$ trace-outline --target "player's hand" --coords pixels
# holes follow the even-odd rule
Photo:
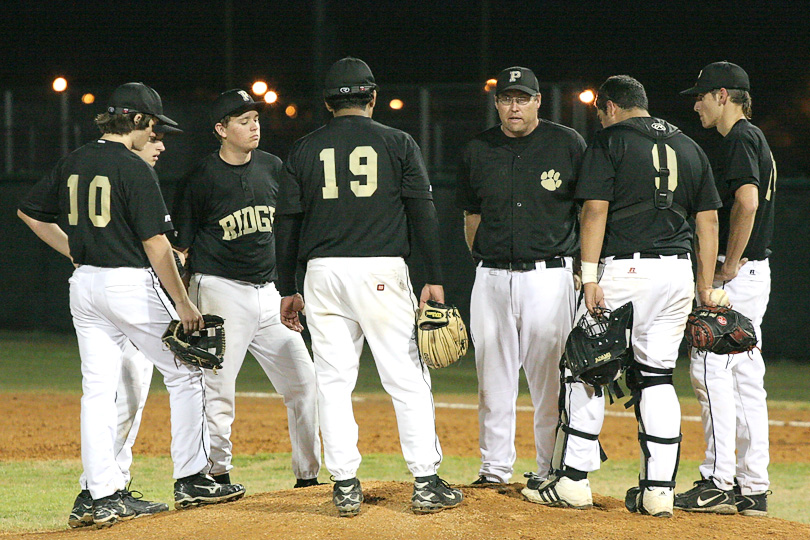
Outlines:
[[[573,274],[573,279],[575,290],[578,291],[581,289],[582,285],[582,280],[580,275],[576,273]]]
[[[604,297],[603,291],[600,285],[595,282],[584,283],[584,295],[586,307],[593,316],[597,315],[594,310],[598,311],[598,308],[605,308]]]
[[[421,292],[419,308],[421,310],[429,299],[443,304],[445,301],[444,290],[442,285],[425,284]]]
[[[303,326],[299,319],[299,312],[303,310],[305,305],[303,298],[299,293],[295,293],[294,295],[283,297],[282,296],[280,308],[280,316],[282,324],[288,328],[299,333],[303,331]]]
[[[733,280],[738,274],[740,269],[748,262],[748,258],[741,258],[736,265],[730,265],[727,261],[721,264],[718,260],[714,277],[714,282],[727,282]]]
[[[188,333],[194,332],[200,330],[204,325],[203,318],[196,306],[187,297],[184,301],[177,303],[175,307],[185,332]]]

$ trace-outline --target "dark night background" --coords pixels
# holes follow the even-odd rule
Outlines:
[[[261,148],[284,156],[289,145],[325,118],[318,98],[323,74],[332,62],[348,54],[365,59],[375,73],[383,103],[400,89],[406,97],[406,110],[414,110],[415,88],[429,85],[433,94],[431,122],[443,124],[447,167],[431,171],[437,189],[437,205],[448,237],[441,240],[445,255],[457,259],[461,282],[448,286],[448,297],[466,307],[473,270],[461,236],[461,217],[452,206],[453,151],[484,126],[484,113],[469,104],[471,96],[483,100],[483,82],[513,64],[532,68],[543,83],[566,82],[566,88],[596,88],[608,75],[630,74],[646,85],[652,115],[666,118],[711,150],[717,132],[702,129],[690,101],[677,93],[693,85],[702,66],[722,59],[740,64],[751,75],[755,123],[764,130],[777,161],[781,191],[777,197],[777,234],[774,240],[774,284],[764,334],[771,351],[783,357],[805,359],[803,342],[784,340],[776,325],[786,324],[790,335],[798,335],[810,322],[804,308],[810,294],[807,241],[810,160],[810,1],[734,2],[493,1],[488,0],[429,2],[374,0],[298,2],[182,1],[57,1],[23,2],[5,0],[0,7],[2,70],[0,90],[14,92],[15,131],[34,124],[45,126],[15,135],[15,173],[0,180],[5,250],[14,254],[2,263],[4,309],[0,309],[0,327],[31,327],[40,315],[19,316],[35,297],[51,327],[69,328],[70,319],[63,306],[66,295],[64,262],[47,251],[13,216],[17,201],[30,187],[31,181],[58,160],[58,107],[50,85],[56,75],[68,78],[72,121],[83,124],[75,140],[93,137],[92,114],[100,112],[111,89],[127,81],[144,81],[162,94],[167,115],[179,120],[187,132],[172,142],[157,168],[171,198],[172,181],[216,144],[204,119],[207,104],[220,92],[233,87],[249,88],[254,79],[263,79],[280,94],[280,106],[266,115]],[[419,142],[418,117],[406,120],[379,106],[374,117],[410,132]],[[10,279],[34,273],[54,285],[45,287],[25,281],[9,288]],[[283,117],[283,104],[294,99],[302,109],[297,121]],[[93,106],[78,105],[78,95],[91,90],[99,97]],[[595,128],[592,108],[588,113],[586,140]],[[549,97],[545,92],[541,114],[549,115]]]
[[[735,2],[676,1],[626,2],[595,1],[575,2],[460,1],[428,2],[372,0],[303,2],[177,1],[63,1],[21,2],[3,1],[3,87],[48,87],[55,75],[67,76],[73,88],[109,86],[140,79],[161,92],[210,93],[248,84],[262,76],[283,94],[312,92],[329,63],[349,53],[367,60],[384,91],[386,84],[481,82],[509,65],[520,64],[534,69],[541,80],[581,81],[593,87],[610,75],[626,72],[647,86],[652,113],[667,118],[687,131],[699,131],[696,117],[676,91],[690,86],[705,63],[724,59],[740,64],[751,74],[755,121],[765,129],[784,175],[808,174],[810,158],[802,149],[810,142],[807,125],[810,118],[810,5],[807,1]],[[232,5],[232,76],[227,75],[227,5]]]

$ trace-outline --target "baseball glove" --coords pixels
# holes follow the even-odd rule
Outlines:
[[[686,327],[686,339],[690,345],[700,351],[706,351],[721,355],[728,354],[735,354],[749,351],[756,347],[758,340],[751,320],[742,314],[728,307],[707,307],[703,306],[695,309],[689,314]]]
[[[162,340],[175,355],[177,359],[187,365],[209,369],[216,370],[222,367],[223,356],[225,351],[225,334],[223,318],[216,315],[203,314],[204,328],[200,331],[189,333],[185,332],[179,320],[172,320],[163,336]]]
[[[431,368],[440,368],[445,367],[455,362],[466,353],[468,346],[468,336],[466,328],[458,310],[455,306],[443,304],[429,300],[417,319],[417,334],[418,348],[421,356],[426,365]]]

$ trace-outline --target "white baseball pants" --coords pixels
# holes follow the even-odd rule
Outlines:
[[[358,429],[353,413],[351,395],[356,383],[364,337],[368,341],[383,387],[392,399],[396,415],[402,452],[409,469],[416,478],[435,474],[442,459],[442,452],[436,432],[433,400],[429,371],[419,358],[415,336],[415,323],[418,304],[412,291],[407,266],[401,257],[357,257],[353,258],[316,258],[308,262],[305,285],[306,315],[311,334],[318,390],[318,399],[326,465],[336,481],[355,477],[361,461],[361,456],[357,447]]]
[[[691,378],[701,409],[706,447],[705,459],[698,469],[704,478],[712,478],[720,489],[731,490],[735,477],[744,495],[763,493],[769,488],[769,434],[768,415],[764,382],[765,367],[761,351],[755,349],[747,353],[723,356],[693,350],[691,356]],[[751,319],[761,346],[761,324],[769,301],[771,278],[768,260],[747,262],[734,279],[725,283],[716,283],[714,287],[722,287],[727,293],[733,308]]]
[[[301,335],[285,327],[280,320],[280,296],[274,284],[256,285],[211,275],[195,274],[190,282],[189,294],[201,312],[219,315],[225,319],[226,346],[222,368],[206,376],[206,413],[211,434],[211,475],[224,474],[232,469],[232,449],[231,434],[235,413],[236,380],[248,350],[253,354],[287,407],[288,427],[292,451],[292,470],[298,480],[316,478],[320,472],[321,456],[314,365]]]
[[[203,406],[204,382],[202,371],[177,362],[172,353],[163,347],[161,337],[172,318],[177,317],[173,307],[161,289],[157,277],[148,269],[128,268],[102,268],[84,265],[76,269],[70,279],[70,304],[82,362],[83,390],[81,413],[81,442],[83,467],[87,478],[87,487],[94,499],[105,497],[125,487],[125,477],[116,461],[117,411],[115,400],[121,373],[122,353],[128,339],[161,371],[170,397],[172,442],[171,447],[175,479],[202,472],[208,461],[209,441]]]
[[[660,369],[674,369],[688,314],[691,310],[694,296],[694,282],[690,260],[669,256],[656,259],[626,259],[618,260],[608,257],[599,283],[604,293],[606,307],[614,309],[632,301],[634,309],[632,341],[635,358],[640,364]],[[680,436],[680,407],[673,385],[663,384],[646,388],[641,391],[640,414],[645,433],[650,436],[671,439]],[[600,434],[604,419],[604,396],[597,397],[590,386],[580,383],[566,383],[566,408],[571,428],[590,434]],[[646,462],[646,471],[642,470],[643,480],[671,481],[678,457],[679,445],[647,442],[651,457]],[[571,435],[568,440],[563,459],[564,465],[588,472],[600,469],[599,442]],[[642,370],[642,375],[656,375]]]
[[[515,447],[516,407],[520,368],[525,372],[534,409],[534,434],[538,476],[547,478],[555,443],[555,433],[559,417],[558,404],[560,385],[560,361],[567,337],[571,330],[576,303],[571,257],[565,257],[565,268],[546,269],[543,263],[538,263],[538,269],[520,272],[501,269],[478,267],[471,297],[470,327],[475,348],[479,406],[479,439],[482,462],[479,474],[509,482],[517,455]]]

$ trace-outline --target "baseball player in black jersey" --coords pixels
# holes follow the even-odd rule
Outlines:
[[[132,449],[138,433],[153,374],[153,364],[127,339],[122,351],[121,372],[115,399],[118,414],[115,444],[115,459],[121,470],[128,489],[131,477],[130,470],[133,458]],[[69,526],[73,528],[88,526],[93,524],[93,499],[87,487],[87,477],[83,472],[79,481],[82,490],[77,496],[68,520]],[[153,133],[141,149],[132,148],[133,152],[153,167],[156,163],[159,156],[165,149],[163,138],[166,133],[180,132],[180,129],[164,124],[153,125]],[[141,515],[153,514],[168,510],[168,504],[152,502],[142,499],[135,499]]]
[[[368,66],[361,59],[344,58],[329,68],[324,85],[325,106],[334,116],[328,124],[296,142],[284,167],[276,219],[282,321],[290,328],[302,330],[297,311],[303,310],[303,298],[296,292],[295,271],[297,260],[306,265],[305,295],[318,385],[318,401],[326,465],[336,481],[332,498],[341,516],[357,515],[364,496],[356,474],[362,458],[357,448],[358,428],[353,416],[351,396],[356,381],[364,338],[372,351],[383,386],[393,399],[404,457],[415,478],[411,509],[417,513],[435,512],[461,504],[462,492],[451,488],[436,474],[443,455],[436,433],[429,372],[419,358],[415,337],[415,319],[418,307],[404,259],[409,253],[408,225],[412,226],[414,240],[427,254],[429,277],[419,299],[423,305],[429,299],[444,303],[438,239],[438,225],[429,182],[419,148],[409,135],[371,120],[377,96],[375,80]]]
[[[716,62],[703,68],[694,87],[681,93],[695,97],[694,111],[698,112],[703,128],[716,128],[723,138],[717,161],[713,162],[716,184],[724,206],[719,211],[719,253],[714,286],[723,288],[734,308],[751,319],[761,343],[761,325],[769,299],[771,280],[768,260],[773,229],[777,170],[770,148],[761,130],[751,123],[751,102],[749,76],[740,66],[727,62]],[[730,356],[695,351],[691,352],[691,378],[701,408],[705,439],[707,445],[705,459],[699,468],[701,477],[693,489],[676,497],[676,507],[693,511],[727,513],[739,512],[745,515],[762,516],[767,514],[769,448],[768,419],[764,381],[765,368],[760,347],[749,352]]]
[[[320,448],[314,366],[301,335],[284,326],[279,319],[280,297],[275,286],[276,272],[275,240],[272,222],[275,210],[281,159],[258,149],[260,137],[259,110],[265,103],[254,101],[246,91],[235,89],[222,93],[212,105],[212,125],[222,146],[203,160],[186,176],[173,212],[178,233],[175,245],[190,255],[191,278],[188,292],[199,309],[221,315],[225,320],[227,343],[223,365],[216,375],[206,377],[206,414],[211,435],[211,473],[218,482],[229,483],[232,457],[231,429],[235,413],[235,383],[247,351],[253,354],[284,401],[288,411],[288,426],[292,449],[292,467],[297,480],[295,487],[316,485],[320,467]]]
[[[515,458],[516,403],[520,368],[525,371],[534,407],[534,429],[537,469],[533,482],[546,480],[550,467],[558,418],[559,362],[566,338],[571,329],[575,308],[573,258],[578,248],[577,219],[578,209],[573,197],[585,142],[575,130],[538,118],[541,96],[536,75],[525,67],[509,67],[497,77],[496,104],[501,123],[480,134],[467,145],[463,155],[457,187],[457,205],[464,210],[467,241],[477,266],[471,301],[471,329],[475,345],[479,395],[479,437],[482,462],[476,485],[510,482]]]
[[[627,492],[626,504],[629,511],[661,517],[672,517],[674,488],[680,445],[680,406],[671,380],[695,290],[690,254],[693,235],[687,217],[695,216],[697,240],[697,289],[702,301],[711,305],[711,285],[717,248],[717,208],[721,205],[707,158],[699,146],[666,121],[649,116],[645,90],[638,81],[628,76],[609,77],[599,89],[595,107],[603,128],[585,153],[575,196],[584,202],[581,217],[581,256],[585,307],[592,314],[602,306],[613,310],[631,301],[634,311],[631,335],[633,357],[626,373],[635,406],[642,457],[638,485]],[[585,508],[593,504],[587,473],[599,469],[601,447],[598,440],[604,417],[604,393],[573,379],[565,369],[564,413],[553,461],[555,475],[538,488],[538,497],[547,504]]]
[[[159,95],[143,83],[128,83],[114,90],[107,111],[95,119],[103,135],[62,159],[48,176],[38,183],[22,202],[17,215],[43,240],[78,266],[70,279],[70,306],[82,361],[83,387],[81,422],[82,462],[93,503],[93,521],[99,528],[144,514],[137,502],[126,489],[124,476],[114,457],[117,416],[115,398],[121,371],[122,350],[128,339],[160,369],[170,396],[176,507],[221,502],[242,497],[244,487],[219,485],[201,473],[207,467],[209,439],[203,416],[203,371],[176,362],[172,353],[164,349],[160,338],[170,321],[178,316],[186,330],[198,329],[203,318],[189,299],[178,275],[170,245],[164,234],[173,229],[153,169],[129,150],[143,148],[152,133],[155,122],[177,125],[164,114]],[[174,308],[159,285],[163,284],[174,301]]]

